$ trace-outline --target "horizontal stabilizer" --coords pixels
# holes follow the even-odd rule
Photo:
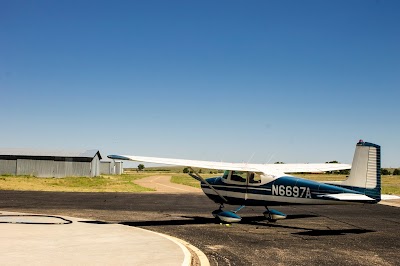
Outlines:
[[[338,194],[331,194],[319,195],[319,197],[323,198],[327,198],[342,201],[375,201],[375,199],[374,199],[362,194],[345,193],[342,193]]]

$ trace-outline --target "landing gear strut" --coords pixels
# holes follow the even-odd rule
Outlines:
[[[215,218],[218,218],[218,214],[223,212],[223,210],[221,210],[225,207],[224,206],[222,202],[219,207],[219,209],[213,211],[212,214]]]

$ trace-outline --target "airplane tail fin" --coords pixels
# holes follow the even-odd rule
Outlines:
[[[381,150],[379,145],[378,145],[360,140],[357,144],[355,152],[349,177],[339,185],[362,193],[369,197],[374,198],[378,203],[381,199]]]

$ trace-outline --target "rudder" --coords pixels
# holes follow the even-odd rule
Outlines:
[[[370,197],[375,199],[377,201],[381,201],[381,149],[379,145],[367,142],[361,140],[357,143],[355,152],[349,177],[344,181],[340,185],[362,193]]]

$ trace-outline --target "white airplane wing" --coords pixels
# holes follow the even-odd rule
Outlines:
[[[291,173],[302,172],[306,173],[319,172],[331,171],[349,169],[352,167],[347,164],[261,164],[239,163],[216,162],[210,161],[189,160],[181,159],[136,156],[124,155],[109,155],[108,158],[119,160],[127,160],[143,162],[171,165],[193,167],[220,170],[247,171],[269,173]]]
[[[183,166],[203,168],[209,169],[222,170],[246,171],[257,171],[257,169],[249,167],[249,164],[237,163],[216,162],[208,161],[189,160],[183,159],[160,158],[154,157],[133,156],[127,155],[109,155],[108,158],[112,159],[127,160],[154,163],[170,165]]]
[[[332,164],[324,163],[320,163],[318,164],[267,164],[261,165],[265,167],[267,168],[265,169],[274,169],[281,172],[286,173],[302,173],[300,172],[309,173],[313,173],[331,171],[336,171],[340,170],[351,169],[351,165],[347,164],[342,164],[330,163]]]

